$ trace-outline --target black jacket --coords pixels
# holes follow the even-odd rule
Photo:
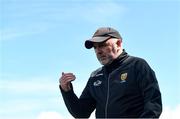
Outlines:
[[[96,110],[96,118],[158,118],[162,111],[162,106],[161,95],[156,77],[154,71],[150,67],[145,60],[136,57],[130,56],[124,51],[121,55],[108,66],[104,66],[98,69],[92,73],[84,90],[79,99],[74,93],[73,89],[65,93],[60,87],[63,98],[68,109],[71,114],[76,118],[88,118],[95,108]]]

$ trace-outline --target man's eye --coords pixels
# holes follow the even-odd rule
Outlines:
[[[103,44],[99,45],[99,47],[105,47],[106,45],[107,44]]]
[[[94,49],[98,48],[102,48],[108,46],[107,44],[100,44],[92,46],[94,47]]]

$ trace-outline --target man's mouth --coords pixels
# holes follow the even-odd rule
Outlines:
[[[103,60],[106,59],[106,56],[99,56],[99,59]]]

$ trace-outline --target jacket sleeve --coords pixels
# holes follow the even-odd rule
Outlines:
[[[150,67],[145,60],[141,60],[143,61],[139,62],[137,72],[138,70],[137,76],[138,82],[142,95],[144,99],[144,110],[141,115],[140,118],[159,118],[159,117],[161,114],[162,110],[162,106],[161,93],[159,87],[158,82],[157,80],[154,72]]]
[[[68,110],[74,118],[88,118],[91,114],[95,108],[95,102],[93,98],[91,96],[89,92],[89,88],[88,83],[86,86],[83,92],[80,97],[79,99],[75,94],[73,90],[72,83],[71,85],[71,90],[67,92],[65,92],[61,89],[60,85],[59,87],[61,91],[65,104]]]

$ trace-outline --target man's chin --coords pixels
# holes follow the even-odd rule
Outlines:
[[[101,60],[100,63],[103,65],[108,65],[109,63],[109,62],[105,60]]]
[[[109,60],[111,61],[103,60],[99,61],[101,60],[98,61],[103,65],[108,65],[112,63],[114,61],[112,60],[113,61]]]

